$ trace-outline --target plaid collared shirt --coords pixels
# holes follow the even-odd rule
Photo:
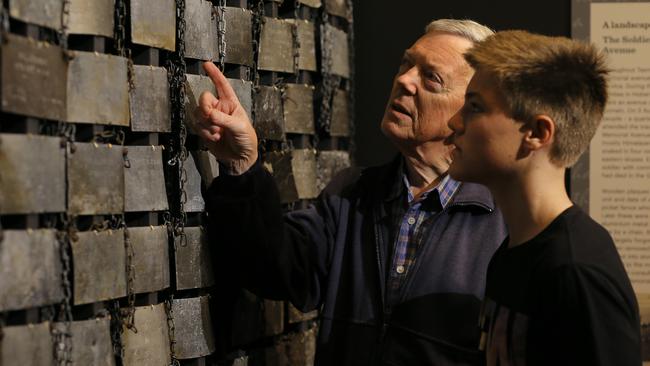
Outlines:
[[[394,185],[400,191],[392,209],[395,225],[399,228],[395,235],[395,242],[393,248],[393,254],[387,278],[388,282],[388,300],[390,305],[395,305],[399,300],[401,289],[409,272],[416,260],[416,256],[420,248],[426,244],[430,229],[439,212],[448,205],[461,183],[454,180],[446,174],[438,185],[423,193],[420,199],[414,202],[414,198],[406,174],[403,172],[401,179],[403,183]]]

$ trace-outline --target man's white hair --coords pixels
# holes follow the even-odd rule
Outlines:
[[[463,37],[473,42],[478,42],[495,33],[492,29],[471,20],[442,19],[438,19],[429,23],[425,28],[425,33],[434,32],[445,32]]]

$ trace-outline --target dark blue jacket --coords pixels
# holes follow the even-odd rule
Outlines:
[[[316,365],[474,365],[479,363],[477,322],[484,289],[487,264],[505,236],[505,225],[487,189],[475,184],[463,183],[449,205],[438,215],[427,243],[420,248],[414,266],[409,272],[401,303],[390,309],[385,302],[386,269],[389,264],[389,233],[394,222],[388,214],[389,193],[400,165],[397,159],[390,164],[366,169],[348,169],[334,179],[309,208],[283,215],[276,186],[270,174],[258,163],[243,176],[218,176],[208,190],[206,198],[212,232],[218,232],[221,245],[225,246],[245,287],[264,297],[291,301],[296,307],[304,311],[320,308],[320,328],[317,346]]]

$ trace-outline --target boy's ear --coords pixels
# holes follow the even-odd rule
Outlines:
[[[525,125],[525,129],[523,145],[527,150],[532,151],[540,149],[550,145],[554,139],[555,133],[555,123],[553,119],[546,115],[536,115],[530,122]]]

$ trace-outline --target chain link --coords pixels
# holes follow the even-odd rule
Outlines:
[[[68,33],[69,29],[70,7],[70,0],[62,0],[61,23],[61,28],[57,34],[58,38],[59,44],[62,49],[64,57],[69,59],[70,55],[68,51]]]
[[[60,256],[62,267],[61,277],[62,281],[63,299],[59,308],[59,314],[58,319],[62,324],[63,330],[52,328],[55,341],[55,358],[56,364],[60,366],[72,364],[72,334],[71,330],[73,318],[71,305],[72,291],[72,286],[69,280],[71,269],[71,260],[69,254],[71,252],[70,241],[77,239],[76,228],[74,225],[74,218],[64,213],[60,214],[61,230],[57,230],[56,239],[59,244]]]
[[[176,342],[175,335],[175,327],[173,311],[173,293],[168,301],[167,299],[164,304],[166,313],[167,320],[168,332],[170,340],[170,353],[171,361],[170,366],[180,366],[180,363],[176,356],[175,351],[175,346]]]
[[[127,67],[129,92],[135,88],[134,81],[134,62],[133,64],[131,49],[126,46],[126,21],[127,17],[125,0],[117,0],[115,6],[115,26],[114,30],[115,50],[118,55],[127,59]]]
[[[256,4],[252,5],[252,22],[253,36],[252,34],[253,42],[253,64],[251,70],[252,75],[251,76],[252,81],[254,90],[257,90],[259,86],[260,78],[257,65],[258,65],[261,30],[264,20],[265,11],[264,8],[264,3],[262,0],[258,0]]]
[[[294,19],[291,30],[292,32],[292,40],[294,53],[293,54],[293,65],[295,78],[295,82],[298,83],[300,74],[299,66],[300,52],[300,42],[298,28],[298,24],[301,20],[300,13],[300,9],[301,3],[297,0],[295,0],[294,5]]]
[[[318,118],[318,128],[328,135],[330,131],[331,109],[331,104],[335,88],[338,86],[338,78],[331,73],[333,60],[332,59],[332,50],[329,20],[329,16],[326,10],[322,8],[321,13],[321,44],[322,56],[321,63],[322,79],[320,87],[321,91],[321,103],[320,114]]]
[[[349,63],[348,96],[349,133],[348,142],[348,149],[351,165],[354,165],[354,156],[356,148],[355,139],[356,128],[355,107],[356,103],[355,90],[355,47],[354,43],[355,39],[354,32],[353,7],[353,0],[346,0],[347,6],[347,18],[348,22],[347,33],[348,37]]]
[[[227,26],[225,17],[226,7],[226,0],[219,0],[219,8],[217,22],[217,26],[219,46],[219,66],[222,72],[225,72],[226,48],[227,47],[226,40],[226,26]]]
[[[111,228],[123,230],[124,242],[124,246],[126,255],[125,268],[125,273],[127,281],[126,285],[127,299],[127,308],[121,310],[122,320],[122,324],[128,329],[137,334],[137,329],[135,326],[135,299],[134,284],[135,280],[134,257],[134,250],[130,238],[130,234],[123,214],[112,218]]]

